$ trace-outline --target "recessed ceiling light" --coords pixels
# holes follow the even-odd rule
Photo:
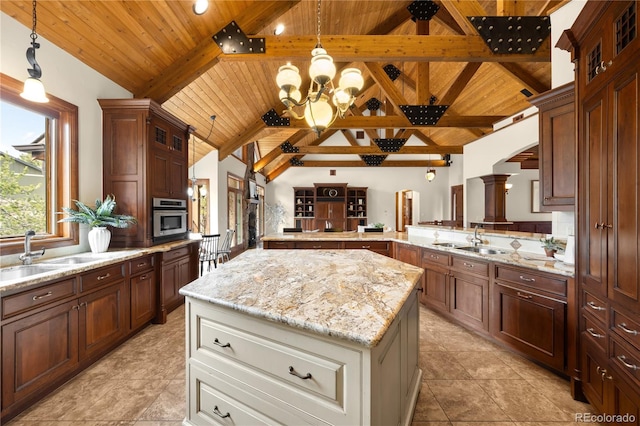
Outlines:
[[[193,8],[193,12],[197,15],[201,15],[205,13],[207,11],[209,4],[208,0],[196,0],[194,3]]]
[[[278,24],[275,29],[274,32],[275,35],[280,35],[284,32],[285,28],[283,24]]]

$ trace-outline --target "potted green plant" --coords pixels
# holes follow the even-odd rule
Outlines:
[[[549,236],[540,240],[542,244],[541,245],[544,249],[547,257],[553,257],[556,252],[558,248],[558,243],[554,238],[553,236]]]
[[[133,216],[113,213],[116,207],[115,195],[107,195],[103,201],[97,199],[93,208],[88,206],[80,201],[74,200],[77,210],[67,207],[62,208],[63,212],[57,214],[65,214],[69,216],[58,221],[90,225],[91,229],[88,235],[89,244],[93,253],[99,253],[104,252],[108,249],[111,233],[106,227],[109,226],[116,228],[125,228],[137,222]]]

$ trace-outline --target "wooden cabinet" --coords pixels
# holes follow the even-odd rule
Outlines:
[[[182,199],[187,200],[188,175],[187,170],[188,138],[193,129],[162,109],[158,104],[149,99],[99,99],[103,114],[103,193],[116,195],[119,212],[136,216],[138,224],[128,228],[112,230],[111,247],[147,247],[152,245],[152,220],[151,203],[153,197]]]
[[[449,311],[453,317],[477,329],[488,331],[489,327],[489,263],[475,258],[456,256],[451,256],[451,266],[449,274],[449,284],[450,296]]]
[[[451,256],[445,252],[434,250],[422,249],[422,266],[425,270],[424,277],[424,290],[420,300],[424,304],[431,307],[440,312],[449,312],[450,297],[449,284],[449,268],[451,260]]]
[[[346,208],[347,220],[347,230],[356,230],[359,225],[363,226],[367,224],[367,187],[347,187],[347,194]]]
[[[578,373],[582,380],[582,389],[588,400],[601,412],[609,414],[636,413],[637,420],[640,383],[636,374],[640,366],[640,346],[628,337],[640,332],[640,272],[639,221],[640,186],[638,176],[640,149],[638,129],[640,125],[640,73],[637,1],[588,2],[572,27],[560,41],[560,46],[573,53],[576,63],[576,98],[578,139],[577,266],[576,273],[580,298],[580,363]]]
[[[295,218],[313,218],[315,215],[315,189],[312,187],[294,187],[294,202]]]
[[[315,224],[315,228],[321,230],[325,228],[336,228],[345,230],[346,226],[345,210],[345,206],[344,202],[336,201],[338,202],[327,202],[323,201],[321,202],[316,202],[315,209],[316,209]]]
[[[382,254],[386,256],[391,256],[391,243],[388,241],[370,241],[363,240],[359,241],[344,241],[344,249],[363,249],[373,251],[377,253]]]
[[[534,271],[529,269],[496,264],[494,280],[492,287],[491,325],[490,329],[492,337],[512,347],[526,355],[547,365],[562,373],[568,369],[565,349],[566,341],[567,294],[568,278]]]
[[[575,146],[576,134],[575,130],[574,83],[572,82],[529,99],[529,101],[539,108],[539,131],[540,211],[573,210],[575,203],[576,150]]]
[[[164,324],[168,313],[183,303],[185,297],[179,294],[179,289],[198,277],[197,243],[174,249],[160,254],[160,268],[158,304],[156,314],[156,322]]]
[[[325,184],[315,183],[313,187],[294,187],[294,227],[305,230],[322,229],[329,227],[347,230],[357,230],[358,225],[365,225],[367,216],[367,187],[348,187],[345,183],[333,184]]]
[[[133,260],[128,262],[130,272],[131,276],[130,281],[130,326],[131,330],[136,330],[142,327],[151,321],[156,316],[156,275],[154,269],[154,255],[149,255],[142,258]]]

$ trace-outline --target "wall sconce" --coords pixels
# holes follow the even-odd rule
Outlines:
[[[201,15],[205,13],[207,11],[209,4],[208,0],[196,0],[193,5],[193,12],[197,15]]]
[[[37,37],[36,28],[37,21],[36,8],[36,1],[34,0],[33,3],[33,10],[32,14],[33,18],[33,23],[31,36],[31,47],[27,48],[26,55],[27,59],[32,68],[27,70],[30,76],[30,77],[25,80],[23,92],[19,95],[23,98],[33,102],[41,103],[45,103],[49,102],[43,85],[40,79],[42,75],[42,70],[36,60],[36,51],[40,46],[40,44],[36,42]]]
[[[505,183],[505,194],[508,194],[510,189],[514,186],[513,185],[512,183]]]
[[[433,181],[435,179],[436,175],[436,170],[432,168],[430,169],[428,169],[425,175],[425,179],[429,182]]]

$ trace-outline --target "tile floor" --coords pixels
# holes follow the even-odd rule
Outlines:
[[[424,372],[422,387],[413,420],[413,426],[461,426],[465,425],[482,426],[563,426],[573,424],[575,413],[590,412],[590,405],[571,400],[567,382],[542,368],[487,341],[446,320],[425,308],[421,308],[420,365]],[[180,307],[169,315],[167,324],[150,326],[97,363],[80,374],[48,397],[24,412],[5,426],[108,426],[112,425],[165,426],[181,425],[185,409],[184,308]]]

